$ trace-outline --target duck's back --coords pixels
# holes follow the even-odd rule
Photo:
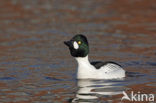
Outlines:
[[[105,62],[97,61],[95,62],[91,62],[91,66],[92,65],[95,67],[96,71],[95,75],[96,73],[96,78],[100,78],[103,79],[101,78],[105,79],[118,78],[126,77],[125,76],[125,72],[122,67],[118,64],[114,62],[110,61]]]

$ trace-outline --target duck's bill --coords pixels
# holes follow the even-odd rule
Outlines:
[[[70,41],[64,41],[64,44],[69,47],[72,47],[72,42]]]

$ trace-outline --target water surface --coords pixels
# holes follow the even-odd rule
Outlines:
[[[155,0],[146,1],[148,0],[132,0],[128,1],[120,0],[102,0],[92,1],[94,0],[77,1],[67,0],[69,1],[59,0],[35,0],[31,1],[23,0],[2,0],[0,4],[1,9],[0,10],[0,103],[68,103],[72,101],[82,103],[106,103],[110,102],[117,103],[121,102],[123,91],[129,94],[131,91],[151,94],[156,94],[156,41],[156,4]],[[129,72],[129,75],[125,78],[121,80],[76,80],[76,69],[77,65],[75,60],[71,57],[68,49],[64,46],[63,41],[68,40],[78,33],[84,33],[88,38],[90,46],[90,51],[89,58],[92,62],[93,60],[110,61],[116,61],[123,66],[125,70]],[[126,103],[129,101],[122,101]]]

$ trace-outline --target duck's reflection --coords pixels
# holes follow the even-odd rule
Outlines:
[[[125,89],[124,85],[121,83],[125,80],[121,79],[119,81],[119,79],[117,80],[78,80],[77,84],[79,88],[77,92],[76,96],[72,101],[72,103],[83,103],[83,102],[87,103],[91,103],[99,100],[97,99],[102,96],[107,96],[105,97],[119,94],[123,94],[122,93]]]

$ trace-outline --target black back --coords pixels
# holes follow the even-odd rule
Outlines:
[[[101,62],[103,61],[95,61],[90,63],[97,69],[101,69],[99,68],[110,63],[111,64],[115,64],[121,67],[121,65],[115,62],[111,61]]]

